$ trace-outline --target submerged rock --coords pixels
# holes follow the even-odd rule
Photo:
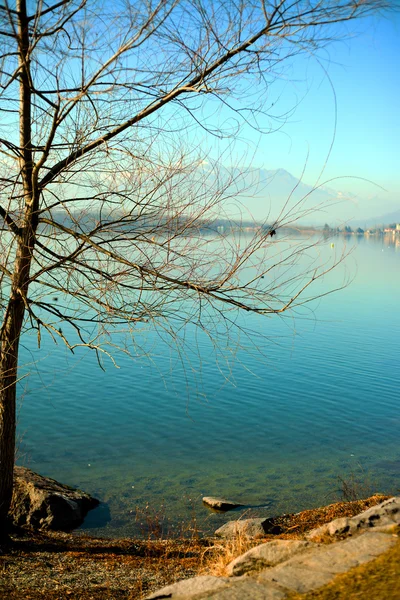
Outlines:
[[[224,512],[240,507],[242,504],[222,498],[218,497],[203,497],[202,500],[205,505],[212,509],[217,511]]]
[[[14,488],[10,514],[12,522],[17,526],[25,526],[35,529],[47,529],[65,531],[71,530],[81,525],[88,511],[94,508],[99,504],[98,500],[83,492],[60,483],[52,479],[40,475],[24,467],[16,466],[14,472]]]

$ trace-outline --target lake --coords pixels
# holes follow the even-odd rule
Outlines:
[[[194,529],[208,534],[232,516],[216,514],[202,506],[203,495],[220,495],[248,505],[248,515],[270,516],[334,502],[343,496],[343,487],[349,485],[357,495],[398,491],[400,471],[400,412],[398,404],[400,385],[400,238],[352,236],[329,240],[321,248],[321,256],[340,251],[344,242],[352,252],[345,262],[315,286],[317,294],[339,286],[350,277],[350,285],[284,318],[241,315],[240,326],[255,332],[236,341],[227,339],[223,353],[230,361],[216,360],[209,339],[188,326],[186,333],[187,353],[178,355],[155,331],[148,334],[150,356],[133,359],[118,355],[118,370],[109,363],[105,372],[100,370],[93,355],[84,349],[73,354],[45,339],[39,352],[31,336],[23,338],[21,374],[30,373],[19,385],[18,463],[72,486],[79,487],[103,501],[100,507],[90,513],[81,531],[104,536],[188,535]]]

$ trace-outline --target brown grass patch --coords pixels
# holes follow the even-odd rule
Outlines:
[[[55,533],[38,533],[14,536],[14,544],[0,555],[0,598],[5,599],[61,600],[65,598],[74,598],[82,600],[119,599],[139,600],[154,590],[184,578],[195,576],[205,543],[187,540],[148,541],[99,539],[83,536]]]

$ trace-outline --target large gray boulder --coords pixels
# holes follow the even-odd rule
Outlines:
[[[250,577],[242,578],[225,578],[206,576],[201,576],[191,579],[181,581],[161,589],[147,597],[146,600],[159,600],[167,598],[171,600],[210,600],[211,598],[217,600],[282,600],[286,597],[286,592],[271,582],[259,584],[257,581]]]
[[[17,526],[25,526],[36,530],[45,529],[68,531],[77,527],[82,523],[87,512],[99,504],[98,500],[83,492],[37,474],[29,469],[24,467],[16,466],[14,473],[14,490],[10,513],[12,522]]]
[[[255,547],[233,560],[227,567],[226,571],[229,576],[240,576],[255,570],[274,566],[289,559],[294,555],[318,546],[310,542],[298,540],[274,540]]]
[[[171,598],[180,600],[182,599],[211,594],[221,588],[225,587],[229,580],[228,578],[204,575],[185,580],[180,581],[174,584],[169,585],[146,597],[146,600],[157,600],[163,598]]]
[[[258,579],[259,583],[266,582],[272,582],[289,591],[304,594],[329,583],[336,575],[347,572],[352,568],[371,561],[394,545],[398,540],[394,537],[385,533],[372,531],[327,545],[317,545],[310,549],[300,553],[270,569],[266,569],[259,574]]]
[[[311,540],[318,540],[327,537],[339,537],[345,535],[353,535],[358,532],[366,529],[375,528],[390,528],[400,524],[400,497],[394,497],[384,501],[377,505],[370,508],[356,516],[351,518],[344,517],[337,519],[318,528],[311,530],[307,536]]]

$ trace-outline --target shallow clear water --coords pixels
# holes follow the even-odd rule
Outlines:
[[[210,512],[200,502],[203,495],[223,495],[251,507],[248,514],[271,515],[316,506],[340,498],[343,479],[354,483],[359,493],[398,491],[400,468],[400,412],[398,406],[400,383],[400,326],[399,309],[400,287],[400,248],[384,239],[361,237],[345,241],[354,251],[346,262],[316,286],[322,292],[343,283],[347,271],[353,278],[350,285],[288,318],[265,318],[243,315],[241,324],[256,332],[248,341],[244,336],[229,369],[223,362],[217,364],[208,339],[187,329],[188,356],[178,357],[156,334],[149,334],[152,360],[118,357],[119,370],[109,365],[105,373],[99,369],[93,356],[83,349],[74,356],[65,349],[48,342],[37,352],[34,338],[25,337],[22,361],[30,375],[20,383],[19,438],[19,462],[41,473],[90,492],[102,501],[102,505],[90,514],[84,526],[90,533],[104,535],[138,535],[183,533],[195,525],[203,532],[211,532],[228,517]],[[335,252],[343,243],[343,239],[335,238]],[[328,241],[321,253],[333,252]]]

